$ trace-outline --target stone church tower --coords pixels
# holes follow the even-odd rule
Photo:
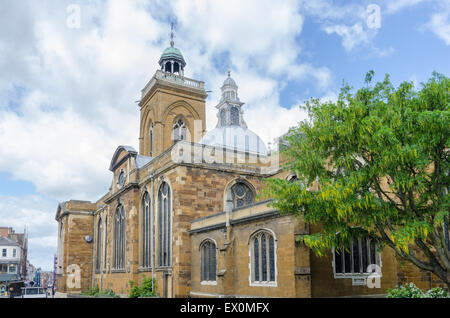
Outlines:
[[[194,80],[184,77],[184,71],[186,63],[179,49],[174,46],[173,35],[172,31],[172,39],[168,48],[164,50],[159,61],[161,69],[156,71],[154,76],[142,91],[142,96],[139,104],[141,112],[140,123],[139,154],[155,158],[170,147],[176,140],[184,140],[198,142],[204,134],[206,125],[205,120],[205,100],[207,96],[204,86],[204,82]]]

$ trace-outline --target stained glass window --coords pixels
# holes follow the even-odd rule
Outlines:
[[[239,182],[232,186],[231,191],[232,198],[233,204],[233,208],[237,208],[241,207],[246,206],[253,203],[254,199],[254,197],[253,193],[250,188],[246,184],[242,182]]]
[[[252,268],[252,278],[253,282],[266,283],[275,281],[275,270],[276,266],[275,257],[275,241],[272,235],[266,231],[262,231],[255,234],[252,238],[252,242],[251,246],[252,248],[251,258]]]
[[[117,209],[115,214],[114,239],[114,269],[124,269],[125,259],[125,213],[123,205],[119,205]]]
[[[97,247],[96,245],[97,251],[97,256],[96,269],[98,272],[101,268],[101,262],[102,256],[101,258],[102,252],[102,219],[100,218],[98,222],[97,229]]]
[[[145,268],[150,267],[151,255],[151,226],[150,203],[150,199],[149,195],[146,191],[142,200],[142,266]]]
[[[159,261],[160,266],[170,266],[171,264],[170,254],[171,248],[171,205],[170,190],[168,184],[164,182],[160,187],[158,195],[158,204],[159,208],[158,212],[159,216]]]
[[[201,281],[216,281],[216,246],[214,242],[210,240],[208,240],[202,243],[200,250],[201,250]]]
[[[178,119],[175,123],[173,127],[173,138],[174,142],[176,142],[180,140],[186,140],[187,137],[186,132],[187,134],[187,129],[185,124],[182,119]]]

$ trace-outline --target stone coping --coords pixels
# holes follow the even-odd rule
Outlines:
[[[229,213],[223,212],[192,221],[191,224],[190,234],[224,228],[228,225],[226,224],[233,225],[248,222],[258,219],[264,218],[281,216],[279,211],[268,206],[268,203],[273,200],[265,200],[245,207],[233,210]]]

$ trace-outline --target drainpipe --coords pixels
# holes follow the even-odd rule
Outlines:
[[[154,215],[154,177],[153,173],[150,174],[151,184],[151,255],[152,279],[152,294],[154,291],[154,243],[154,230],[153,226],[154,220],[153,221]]]
[[[91,290],[94,289],[94,285],[95,267],[95,254],[96,248],[95,239],[95,235],[92,236],[92,252],[93,250],[92,257],[92,273],[91,286]],[[95,232],[95,217],[96,213],[94,211],[92,220],[93,224],[92,233],[94,234]],[[97,234],[98,236],[98,233]]]

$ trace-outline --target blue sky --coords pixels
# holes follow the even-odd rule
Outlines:
[[[205,81],[207,90],[211,90],[207,103],[207,130],[216,125],[216,106],[228,66],[239,87],[239,98],[246,103],[244,117],[249,127],[269,143],[306,117],[297,107],[311,97],[336,100],[343,79],[357,89],[363,85],[365,73],[372,69],[376,72],[375,80],[381,80],[387,72],[396,86],[403,81],[412,81],[417,85],[428,80],[434,70],[447,76],[450,72],[450,0],[307,1],[301,0],[271,1],[267,0],[235,1],[178,0],[169,2],[157,0],[101,1],[2,0],[0,8],[0,138],[0,226],[13,226],[19,232],[27,225],[30,241],[29,257],[32,264],[51,270],[57,239],[57,224],[54,218],[58,202],[73,199],[94,201],[107,192],[112,180],[108,166],[117,145],[129,145],[138,149],[139,111],[134,101],[138,100],[140,91],[158,68],[157,62],[163,49],[169,45],[170,21],[176,22],[175,46],[181,50],[187,62],[186,76]],[[367,9],[371,6],[379,9],[380,25],[371,24],[374,11]]]

